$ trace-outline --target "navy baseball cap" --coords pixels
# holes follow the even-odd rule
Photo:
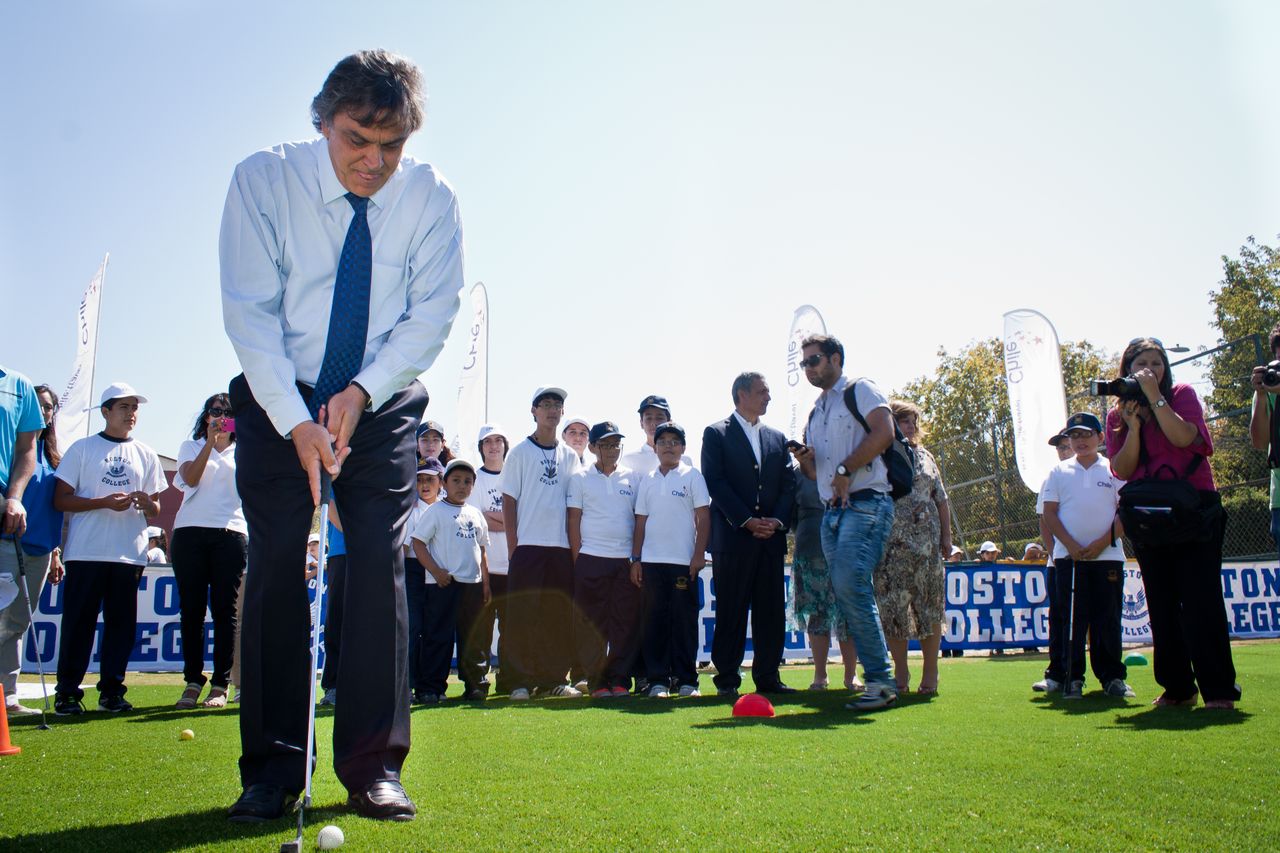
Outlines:
[[[1103,428],[1101,423],[1097,417],[1090,413],[1085,412],[1073,414],[1068,420],[1066,426],[1063,431],[1063,435],[1069,435],[1073,429],[1087,429],[1097,433],[1101,433]]]
[[[659,425],[655,430],[653,438],[655,442],[665,433],[673,433],[677,435],[682,443],[687,443],[685,431],[683,427],[672,421],[668,421]]]
[[[617,425],[614,422],[606,421],[597,424],[591,427],[589,438],[590,443],[594,444],[605,438],[616,436],[623,439],[624,435],[619,430]]]
[[[444,476],[445,468],[438,458],[433,457],[423,460],[417,467],[417,474],[429,474],[437,476]]]
[[[1057,447],[1068,438],[1064,433],[1058,433],[1049,438],[1048,443],[1050,446]]]
[[[416,434],[418,438],[426,433],[432,431],[437,432],[443,440],[445,436],[445,432],[443,427],[437,421],[429,420],[421,423],[417,429]]]
[[[670,405],[665,397],[658,395],[649,395],[642,400],[637,410],[638,413],[642,414],[646,408],[655,407],[663,410],[670,418],[671,412]]]

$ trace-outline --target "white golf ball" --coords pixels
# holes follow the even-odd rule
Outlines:
[[[342,846],[345,840],[344,835],[341,829],[334,825],[326,825],[320,830],[317,841],[319,849],[324,850],[331,850]]]

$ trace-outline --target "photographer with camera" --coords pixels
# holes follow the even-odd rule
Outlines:
[[[1274,416],[1278,394],[1280,394],[1280,322],[1271,330],[1269,342],[1273,360],[1269,365],[1254,367],[1250,380],[1254,391],[1250,424],[1250,436],[1253,447],[1258,450],[1267,452],[1270,472],[1270,493],[1271,533],[1274,542],[1280,545],[1280,422]]]
[[[1191,705],[1202,692],[1206,708],[1231,709],[1239,698],[1220,581],[1221,557],[1225,517],[1206,458],[1214,451],[1199,398],[1190,384],[1174,384],[1167,354],[1159,339],[1144,337],[1131,340],[1121,356],[1120,380],[1092,382],[1094,394],[1112,394],[1121,398],[1106,417],[1106,443],[1113,473],[1127,482],[1120,494],[1120,516],[1142,572],[1154,649],[1154,676],[1165,692],[1152,703],[1158,706]],[[1167,507],[1159,505],[1165,493],[1179,499],[1190,493],[1194,507],[1172,499]],[[1142,492],[1144,505],[1133,505],[1132,497]]]

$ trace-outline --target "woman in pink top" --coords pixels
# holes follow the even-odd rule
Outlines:
[[[1106,444],[1114,475],[1127,481],[1153,477],[1187,479],[1200,491],[1202,507],[1217,507],[1218,521],[1210,538],[1202,542],[1134,546],[1146,595],[1154,649],[1154,677],[1164,690],[1155,705],[1192,705],[1202,693],[1206,708],[1232,709],[1240,694],[1235,675],[1220,578],[1222,543],[1226,520],[1207,459],[1214,450],[1198,396],[1190,385],[1173,383],[1168,357],[1159,339],[1138,337],[1129,343],[1121,358],[1120,377],[1136,377],[1142,392],[1139,399],[1123,399],[1107,413]]]

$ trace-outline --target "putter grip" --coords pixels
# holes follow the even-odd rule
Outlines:
[[[321,505],[329,503],[332,497],[332,479],[328,471],[322,468],[320,472],[320,499]]]

